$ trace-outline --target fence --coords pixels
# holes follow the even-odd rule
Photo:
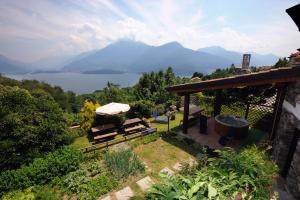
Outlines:
[[[99,150],[104,148],[108,148],[110,146],[124,142],[128,141],[145,136],[153,133],[157,132],[157,128],[152,128],[149,132],[149,129],[147,132],[143,131],[133,134],[127,136],[123,136],[119,138],[116,139],[103,142],[80,149],[83,153],[87,153],[93,151]]]

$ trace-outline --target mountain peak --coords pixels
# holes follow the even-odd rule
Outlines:
[[[175,41],[171,42],[161,45],[161,47],[166,47],[179,48],[183,48],[183,47],[179,42]]]

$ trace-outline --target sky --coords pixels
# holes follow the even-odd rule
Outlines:
[[[177,41],[187,48],[196,49],[208,46],[220,46],[229,50],[241,52],[254,52],[264,54],[272,53],[281,57],[288,56],[300,46],[300,33],[292,20],[284,10],[300,2],[295,0],[83,0],[0,0],[0,54],[15,59],[25,62],[34,62],[43,58],[71,55],[102,48],[120,39],[130,39],[157,46],[168,42]]]

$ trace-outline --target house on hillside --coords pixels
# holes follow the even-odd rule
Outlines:
[[[216,118],[222,112],[224,99],[222,100],[221,91],[228,89],[244,89],[248,88],[252,89],[264,87],[273,89],[272,95],[264,97],[264,103],[257,105],[247,105],[241,108],[245,109],[244,116],[249,122],[251,127],[255,127],[256,124],[252,123],[248,116],[254,116],[258,113],[263,113],[263,116],[268,116],[267,120],[263,122],[261,126],[266,131],[265,139],[273,144],[273,150],[272,155],[279,167],[281,175],[285,178],[288,189],[296,198],[300,198],[300,108],[300,66],[298,62],[294,62],[294,56],[297,54],[293,54],[291,58],[291,67],[287,68],[272,69],[267,71],[233,76],[225,78],[209,80],[200,82],[176,85],[167,88],[169,92],[176,93],[184,98],[183,120],[182,129],[183,134],[197,137],[200,143],[210,137],[209,134],[213,135],[215,130]],[[191,126],[191,120],[190,96],[199,92],[214,92],[215,94],[213,105],[214,110],[212,115],[206,116],[208,119],[207,128],[209,132],[207,136],[202,137],[198,130],[195,132],[195,126]],[[211,142],[213,138],[207,140],[207,146],[212,145],[212,149],[216,146]]]

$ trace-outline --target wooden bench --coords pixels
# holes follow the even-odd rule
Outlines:
[[[100,135],[94,137],[94,140],[98,140],[111,137],[115,136],[119,133],[115,132],[113,132],[109,133]]]
[[[139,118],[132,118],[134,119],[129,119],[125,120],[125,123],[124,121],[123,126],[126,126],[134,124],[140,123],[143,121]]]
[[[117,127],[113,124],[105,124],[103,125],[102,125],[94,127],[91,129],[92,133],[97,133],[98,132],[107,130],[116,128]]]
[[[140,130],[141,129],[146,127],[143,125],[139,125],[137,126],[126,128],[125,127],[125,132],[127,132],[128,134],[128,132]]]

